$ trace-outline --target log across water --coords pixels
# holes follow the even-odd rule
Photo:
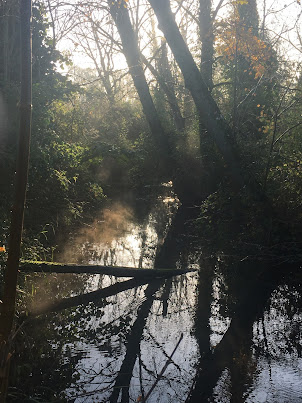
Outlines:
[[[32,272],[55,273],[64,273],[87,274],[103,274],[118,277],[148,278],[156,278],[169,277],[195,271],[197,269],[144,269],[125,267],[94,265],[88,265],[66,264],[48,262],[34,261],[24,261],[20,263],[20,272]]]

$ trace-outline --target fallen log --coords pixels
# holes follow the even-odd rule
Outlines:
[[[88,265],[66,264],[37,261],[24,261],[20,263],[20,272],[27,272],[60,273],[89,274],[103,274],[118,277],[131,277],[140,279],[145,278],[158,278],[169,277],[195,271],[197,269],[142,269],[126,267],[107,266],[97,265]]]
[[[113,285],[94,291],[85,294],[81,294],[76,296],[53,301],[51,304],[47,303],[44,305],[35,306],[33,309],[28,312],[26,316],[31,319],[36,316],[53,312],[58,312],[62,310],[72,308],[81,305],[87,304],[90,302],[100,302],[101,299],[107,298],[116,295],[121,292],[137,287],[141,286],[154,281],[151,279],[131,279],[125,281],[119,282]],[[159,281],[157,278],[155,282]]]

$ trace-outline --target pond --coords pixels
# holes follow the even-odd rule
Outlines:
[[[163,191],[147,213],[140,214],[135,210],[144,209],[145,200],[136,200],[131,207],[124,203],[114,203],[102,212],[91,225],[85,225],[62,247],[57,259],[68,262],[147,268],[156,267],[197,269],[189,273],[135,286],[118,288],[120,283],[130,281],[104,275],[40,274],[23,276],[22,281],[30,309],[43,306],[51,312],[26,320],[17,336],[8,401],[107,402],[246,402],[302,402],[302,317],[301,276],[284,265],[274,268],[260,261],[245,260],[241,261],[223,253],[212,254],[188,232],[188,224],[195,213],[180,205],[167,183]],[[105,298],[98,297],[98,289],[117,285],[112,294]],[[52,302],[66,297],[65,308],[58,306],[54,309]]]

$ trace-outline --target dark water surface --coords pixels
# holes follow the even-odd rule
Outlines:
[[[270,267],[266,264],[254,261],[242,261],[220,254],[210,254],[187,233],[188,221],[194,212],[179,206],[168,191],[166,196],[160,196],[149,214],[137,217],[136,211],[122,204],[116,204],[106,211],[90,226],[86,226],[61,250],[60,261],[148,268],[153,267],[156,253],[166,237],[165,247],[156,258],[156,266],[194,268],[198,271],[125,290],[109,297],[88,302],[93,291],[127,280],[98,275],[31,275],[23,279],[25,292],[30,293],[29,304],[47,306],[55,298],[68,298],[87,293],[89,298],[82,304],[71,300],[70,308],[47,314],[26,322],[19,333],[9,394],[12,401],[120,402],[243,402],[302,402],[302,318],[301,275],[290,271],[288,266]]]

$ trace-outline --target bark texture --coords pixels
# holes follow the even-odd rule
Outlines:
[[[129,69],[131,75],[139,97],[147,120],[157,147],[161,156],[166,156],[169,151],[169,144],[152,99],[141,62],[140,55],[140,51],[137,43],[137,39],[132,26],[127,8],[124,7],[116,2],[109,0],[108,3],[112,17],[116,25],[122,42],[123,50]]]
[[[32,55],[31,30],[31,17],[32,9],[31,0],[21,0],[20,5],[21,31],[21,86],[20,109],[20,118],[19,141],[16,172],[15,185],[14,205],[13,206],[9,241],[8,246],[8,255],[7,266],[5,271],[3,301],[1,316],[1,323],[0,332],[4,338],[8,337],[12,326],[15,309],[16,290],[20,253],[26,192],[28,173],[30,148],[32,96],[32,65],[31,61]]]
[[[201,64],[200,68],[201,74],[209,90],[211,91],[213,87],[213,82],[212,78],[213,72],[213,64],[214,44],[213,21],[211,13],[211,0],[200,0],[199,19],[199,26],[200,38],[202,43],[201,52]]]
[[[169,0],[149,0],[150,3],[157,17],[159,23],[159,27],[164,34],[166,39],[183,74],[186,86],[190,91],[199,114],[204,126],[215,142],[224,159],[231,177],[233,185],[236,190],[243,186],[243,179],[239,159],[234,150],[231,144],[231,131],[227,123],[221,113],[215,101],[211,95],[206,85],[186,44],[181,35],[171,10]]]

